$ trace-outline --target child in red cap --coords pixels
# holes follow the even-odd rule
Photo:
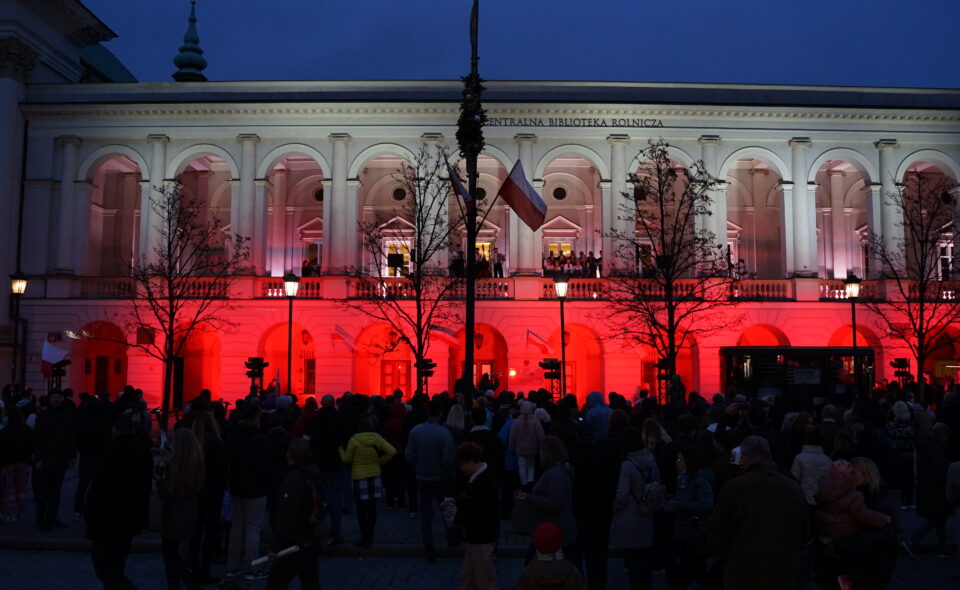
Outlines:
[[[565,560],[562,552],[563,542],[563,534],[558,526],[547,521],[536,528],[533,540],[536,554],[535,559],[530,561],[519,578],[516,585],[516,590],[582,590],[584,586],[583,578],[575,566],[570,562]]]

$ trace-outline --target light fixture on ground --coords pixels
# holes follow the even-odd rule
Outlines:
[[[293,319],[293,302],[298,293],[300,277],[292,274],[286,274],[283,278],[285,295],[288,300],[288,328],[287,351],[287,357],[286,392],[289,396],[291,392],[292,378],[292,341]]]
[[[844,280],[846,295],[851,304],[852,334],[852,341],[854,360],[854,384],[856,388],[856,394],[860,396],[860,373],[859,354],[857,348],[856,302],[860,296],[861,279],[851,272],[848,272],[847,276]]]
[[[561,397],[567,394],[566,385],[566,366],[565,343],[565,327],[564,304],[568,291],[568,284],[569,278],[567,275],[559,274],[554,277],[556,295],[560,302],[560,319],[561,353],[560,377],[561,385]]]
[[[25,292],[27,285],[27,276],[19,270],[11,276],[11,294],[13,301],[13,337],[12,364],[11,368],[12,372],[11,384],[19,384],[18,377],[20,360],[19,349],[19,344],[20,336],[19,331],[20,319],[19,315],[20,305],[20,300]]]

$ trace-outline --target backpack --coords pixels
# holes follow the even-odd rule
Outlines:
[[[329,539],[330,529],[330,512],[321,489],[321,483],[317,480],[309,480],[308,485],[312,502],[310,515],[308,522],[308,527],[313,541],[317,544],[323,544]]]
[[[648,470],[644,471],[640,467],[632,458],[627,460],[640,472],[644,480],[644,485],[639,497],[631,490],[631,494],[637,504],[638,511],[642,514],[647,515],[653,514],[659,510],[663,500],[660,482],[653,480],[652,471]]]

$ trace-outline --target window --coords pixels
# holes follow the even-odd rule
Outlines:
[[[561,242],[548,242],[547,246],[549,254],[555,257],[558,256],[569,256],[574,252],[573,241],[563,241]]]
[[[476,241],[477,253],[477,260],[483,259],[486,260],[490,260],[490,256],[493,248],[492,243],[488,241]]]
[[[382,276],[389,277],[398,277],[407,275],[410,271],[410,248],[408,242],[399,240],[384,240],[385,267],[382,272]]]
[[[652,278],[656,276],[656,259],[653,245],[649,243],[638,243],[636,249],[637,270],[642,278]]]
[[[321,239],[310,239],[301,241],[302,257],[302,277],[319,276],[322,262],[322,243]]]
[[[553,199],[560,201],[564,200],[567,196],[567,192],[565,188],[561,187],[556,187],[553,191]]]
[[[937,278],[942,281],[951,279],[952,260],[953,256],[952,251],[953,246],[952,242],[940,242],[937,264]]]

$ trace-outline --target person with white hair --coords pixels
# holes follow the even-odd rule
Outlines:
[[[914,496],[915,482],[915,462],[918,433],[911,409],[904,401],[897,401],[892,408],[893,418],[886,424],[886,429],[897,452],[898,466],[898,481],[901,494],[901,507],[905,510],[915,508]]]

